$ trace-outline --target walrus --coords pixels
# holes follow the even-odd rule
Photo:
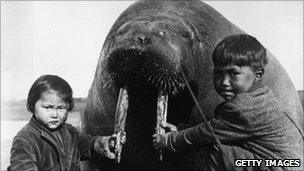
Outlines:
[[[164,161],[159,161],[158,152],[154,150],[152,143],[152,135],[155,130],[158,94],[162,92],[168,95],[168,106],[167,121],[180,126],[180,128],[191,126],[202,122],[202,116],[194,104],[194,100],[186,86],[187,81],[207,119],[213,118],[213,109],[223,100],[216,93],[213,87],[213,66],[211,56],[213,50],[217,43],[227,36],[235,34],[242,34],[246,33],[230,22],[218,12],[206,4],[198,0],[160,1],[136,1],[123,12],[115,22],[107,36],[101,51],[94,78],[87,99],[86,106],[82,120],[84,132],[94,135],[109,135],[113,133],[116,107],[120,89],[126,87],[128,94],[128,107],[125,127],[126,133],[126,142],[123,146],[119,165],[113,161],[102,159],[96,162],[90,162],[83,164],[87,170],[100,169],[158,170],[163,169],[199,169],[203,164],[204,150],[198,149],[179,154],[164,153]],[[303,130],[303,111],[296,91],[289,77],[281,65],[271,53],[267,52],[269,63],[266,69],[265,81],[277,97],[290,111],[289,116],[296,126]]]

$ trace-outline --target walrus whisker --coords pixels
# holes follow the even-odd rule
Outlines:
[[[168,77],[168,83],[169,87],[168,85],[169,92],[172,92],[172,86],[173,88],[172,81],[171,77]]]
[[[159,84],[158,89],[161,89],[159,90],[163,89],[163,81],[159,81]]]
[[[171,85],[171,87],[175,86],[174,83],[174,79],[171,78],[173,77],[169,77]]]
[[[110,80],[106,80],[103,85],[102,87],[104,88],[111,85],[110,81],[111,82]]]
[[[168,92],[167,89],[167,81],[163,79],[162,81],[163,85],[162,90],[167,93]]]
[[[148,79],[149,83],[151,79],[151,74]]]
[[[168,84],[166,80],[166,83],[164,85],[164,89],[166,92],[167,87],[167,83]]]
[[[155,78],[153,78],[151,83],[154,84]]]
[[[171,84],[169,80],[170,79],[169,76],[167,80],[166,78],[167,84],[166,82],[167,86],[168,92],[171,92]]]
[[[158,77],[157,80],[157,86],[160,90],[161,88],[161,77]]]
[[[151,73],[155,73],[155,72],[157,69],[157,67],[154,61],[153,60],[153,64],[151,69]]]

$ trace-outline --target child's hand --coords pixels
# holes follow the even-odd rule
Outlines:
[[[114,149],[115,146],[116,134],[114,134],[110,136],[101,136],[97,138],[94,144],[94,150],[101,155],[109,158],[110,159],[115,159],[115,154],[109,149]]]
[[[167,148],[167,144],[166,141],[167,143],[166,136],[164,135],[159,134],[155,134],[152,136],[154,148],[158,150],[162,150]]]
[[[177,131],[177,127],[174,125],[167,122],[165,122],[160,125],[164,128],[165,128],[165,130],[170,132]]]

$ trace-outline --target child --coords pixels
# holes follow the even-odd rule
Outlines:
[[[227,156],[224,160],[225,164],[220,162],[223,156],[215,149],[215,142],[205,123],[184,130],[169,132],[164,135],[156,134],[153,135],[153,142],[156,149],[166,149],[172,151],[180,151],[187,148],[195,146],[211,146],[208,157],[208,170],[223,170],[224,166],[230,170],[245,169],[236,167],[234,163],[236,159],[300,159],[303,163],[303,139],[300,132],[297,128],[286,115],[286,111],[283,104],[278,101],[270,89],[266,87],[263,81],[263,77],[266,65],[268,61],[266,54],[266,49],[254,38],[248,35],[233,35],[227,37],[218,44],[213,53],[214,73],[214,85],[216,91],[225,101],[215,108],[215,118],[208,121],[212,127],[215,134],[222,144],[223,153]],[[290,169],[301,170],[298,166]],[[280,170],[281,168],[277,167],[272,169]],[[246,168],[249,169],[263,169],[261,168]],[[167,125],[169,128],[174,126]]]
[[[43,75],[36,80],[29,91],[27,101],[27,109],[33,114],[28,124],[15,136],[11,150],[10,168],[8,169],[15,170],[80,170],[79,160],[95,159],[99,157],[106,157],[112,159],[116,156],[110,151],[112,140],[116,136],[96,136],[94,137],[80,133],[71,125],[66,123],[68,112],[73,109],[72,89],[66,81],[59,77],[54,75]]]

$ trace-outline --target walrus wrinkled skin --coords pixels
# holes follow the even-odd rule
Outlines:
[[[161,91],[169,95],[168,110],[168,122],[175,124],[184,123],[189,126],[202,122],[202,118],[194,104],[189,92],[185,86],[185,81],[182,75],[184,73],[205,115],[209,119],[213,117],[213,110],[222,100],[213,89],[213,67],[211,55],[213,50],[218,42],[228,35],[245,33],[209,6],[199,0],[183,1],[144,1],[136,2],[123,12],[112,27],[104,43],[98,63],[95,75],[87,100],[87,104],[82,121],[84,132],[94,135],[108,135],[113,133],[115,112],[119,89],[126,86],[129,97],[129,105],[126,126],[126,143],[123,147],[121,163],[117,164],[113,161],[107,160],[85,163],[84,167],[89,170],[97,168],[102,169],[154,169],[199,169],[203,164],[204,152],[203,148],[176,154],[165,153],[164,162],[159,162],[157,153],[152,146],[152,136],[156,123],[157,94]],[[290,111],[289,116],[299,127],[303,128],[303,111],[297,93],[286,72],[275,58],[268,51],[269,63],[266,69],[265,80],[276,96]]]

